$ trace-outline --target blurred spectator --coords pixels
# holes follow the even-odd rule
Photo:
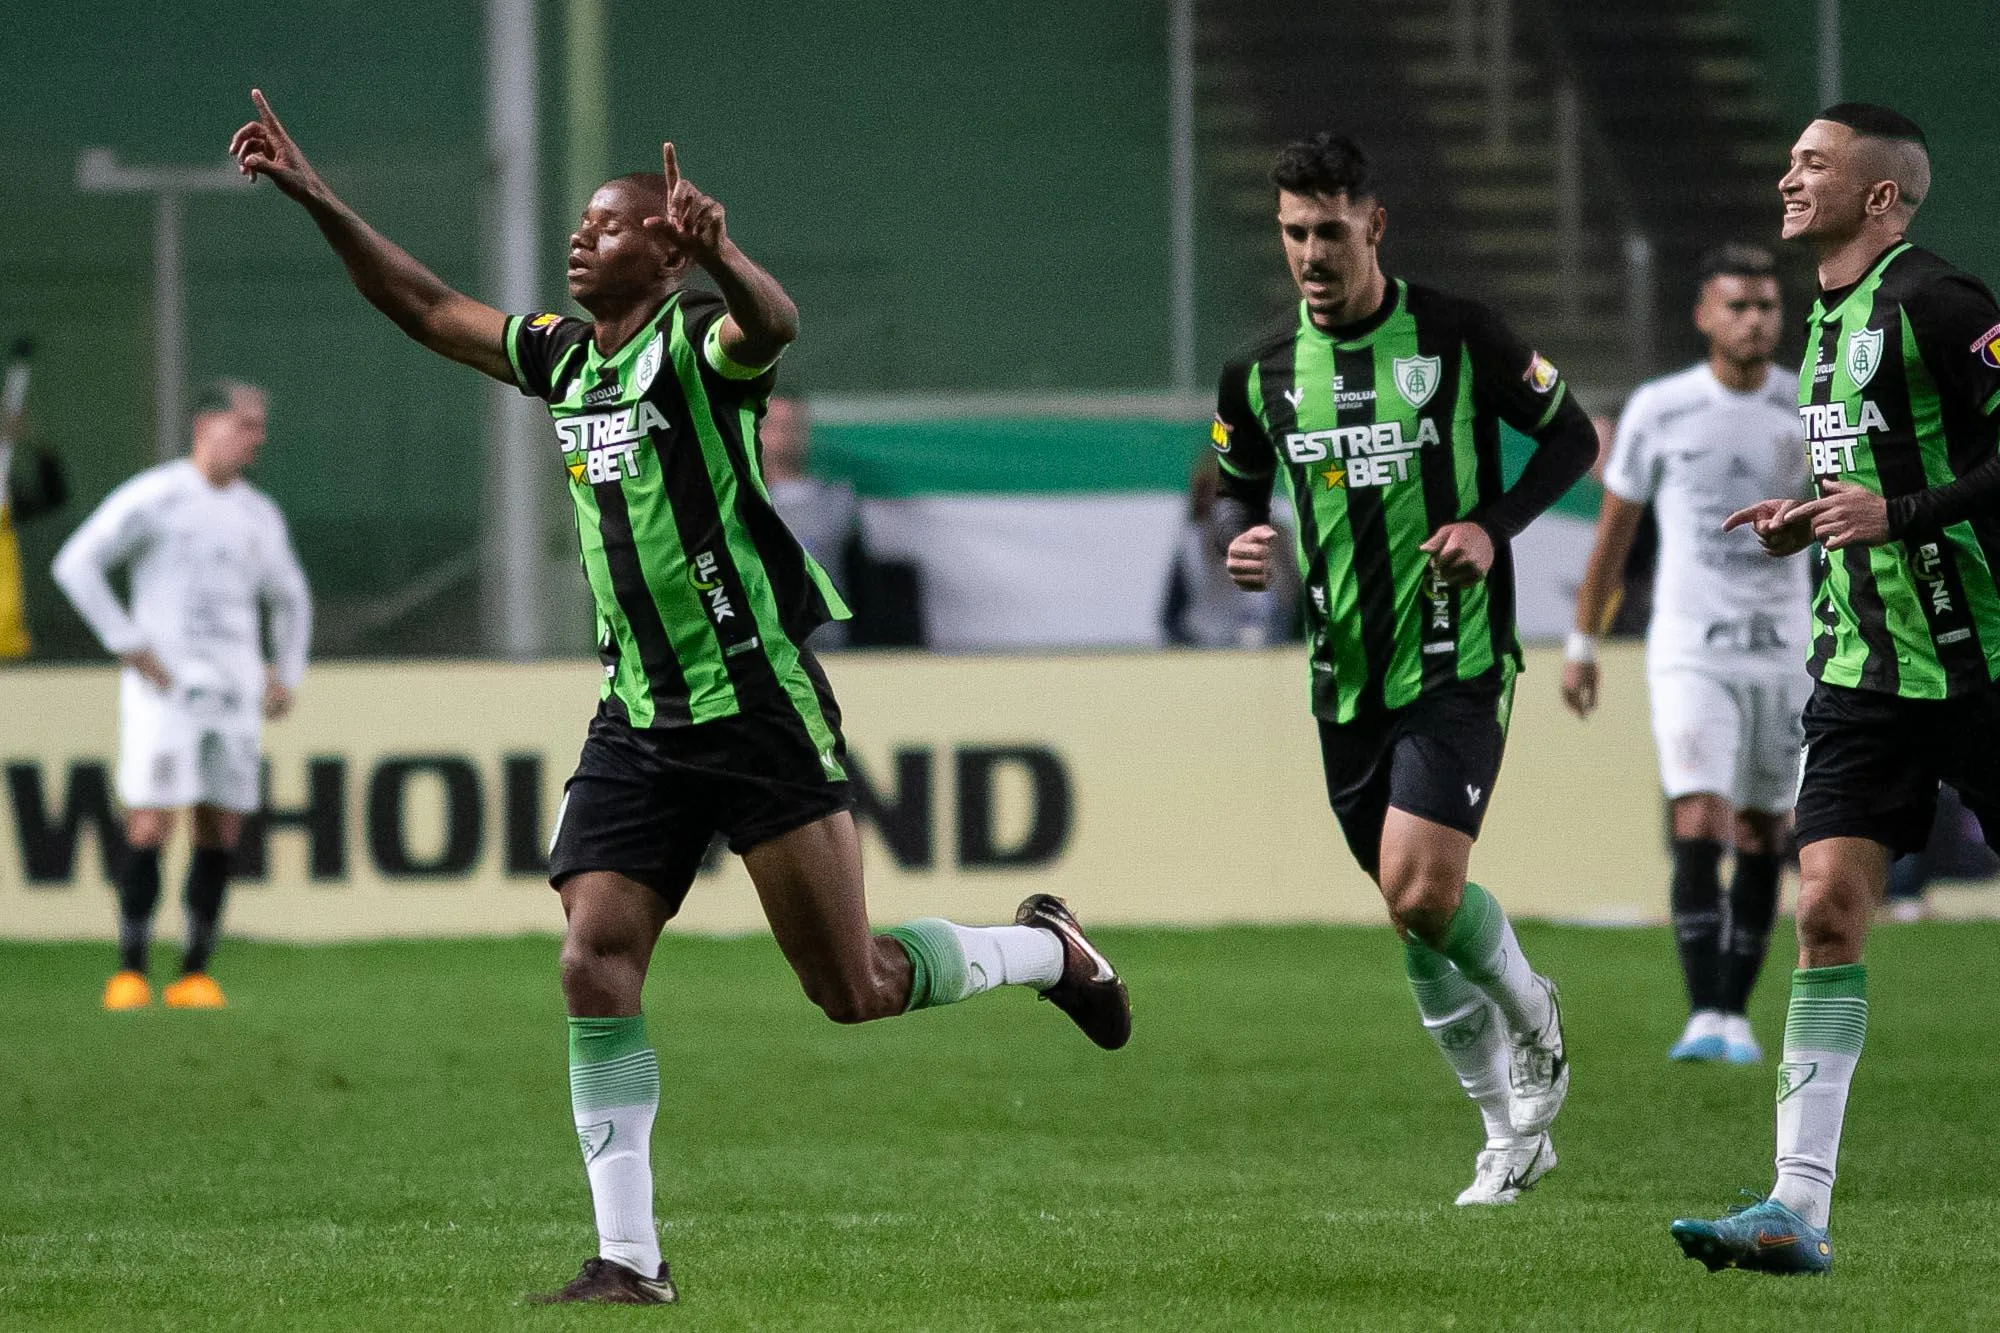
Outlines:
[[[1188,647],[1256,647],[1297,637],[1298,574],[1293,561],[1279,561],[1270,588],[1256,593],[1238,589],[1225,571],[1224,553],[1234,533],[1223,531],[1213,520],[1219,473],[1213,457],[1205,456],[1197,463],[1191,479],[1188,511],[1172,555],[1161,617],[1167,644]]]
[[[0,392],[0,659],[23,658],[32,648],[25,616],[25,600],[15,527],[22,522],[61,507],[67,500],[67,482],[57,457],[46,451],[25,446],[26,397],[34,345],[31,339],[20,339],[13,346]]]
[[[1924,919],[1930,913],[1924,891],[1934,879],[1985,879],[2000,871],[2000,860],[1986,844],[1977,817],[1965,809],[1955,789],[1942,784],[1929,842],[1921,853],[1902,856],[1892,863],[1883,912],[1891,921],[1906,922]]]
[[[804,401],[798,398],[775,396],[770,399],[758,433],[761,444],[761,470],[776,510],[807,552],[825,569],[843,598],[852,602],[851,558],[859,544],[859,504],[852,484],[809,475],[809,415]],[[814,648],[840,648],[849,642],[849,624],[833,621],[812,634]]]

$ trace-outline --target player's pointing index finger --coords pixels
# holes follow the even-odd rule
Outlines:
[[[252,87],[251,97],[258,110],[260,118],[272,129],[282,136],[286,135],[283,125],[272,109],[260,89]]]

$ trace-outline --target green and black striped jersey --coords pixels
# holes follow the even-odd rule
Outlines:
[[[1886,252],[1857,284],[1821,294],[1811,313],[1798,397],[1816,490],[1830,480],[1860,485],[1893,500],[1952,482],[1994,456],[2000,392],[2000,309],[1983,283],[1921,248],[1902,242]],[[1825,552],[1815,596],[1810,670],[1821,682],[1921,699],[1939,699],[1985,688],[2000,675],[2000,513],[1990,512],[1947,524],[1914,524],[1883,545]]]
[[[513,317],[504,337],[517,385],[548,404],[576,515],[582,565],[594,597],[605,709],[636,727],[679,727],[772,707],[796,710],[823,752],[833,740],[798,647],[815,626],[849,614],[827,577],[778,519],[761,474],[757,428],[775,378],[771,369],[737,365],[720,348],[723,302],[706,292],[680,291],[622,348],[607,356],[594,345],[591,323],[550,314]]]
[[[1313,712],[1327,721],[1348,722],[1364,710],[1403,707],[1429,688],[1486,677],[1509,679],[1519,666],[1510,537],[1587,468],[1589,453],[1558,469],[1553,494],[1502,523],[1493,508],[1503,493],[1500,422],[1534,434],[1555,423],[1568,392],[1556,369],[1482,306],[1396,279],[1376,316],[1330,334],[1314,326],[1301,303],[1297,325],[1228,364],[1221,379],[1212,441],[1228,494],[1268,493],[1273,476],[1281,480],[1297,515],[1297,557],[1306,593]],[[1457,589],[1437,578],[1420,546],[1444,524],[1494,515],[1495,560],[1485,580]]]

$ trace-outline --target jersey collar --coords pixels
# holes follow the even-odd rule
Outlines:
[[[1307,335],[1339,349],[1350,350],[1370,346],[1383,329],[1403,306],[1406,292],[1405,285],[1401,278],[1387,278],[1384,300],[1374,313],[1350,324],[1338,326],[1332,331],[1323,330],[1313,323],[1303,300],[1299,303],[1299,315],[1301,326]]]
[[[609,356],[601,355],[593,336],[585,339],[587,353],[584,369],[586,374],[614,367],[621,369],[636,358],[643,349],[671,318],[686,290],[681,287],[670,294],[652,320],[638,329],[628,340]]]
[[[1871,287],[1889,263],[1914,246],[1912,242],[1902,240],[1888,248],[1859,280],[1848,286],[1827,291],[1821,291],[1816,299],[1811,320],[1822,323],[1831,323],[1841,315],[1850,301],[1865,288]]]

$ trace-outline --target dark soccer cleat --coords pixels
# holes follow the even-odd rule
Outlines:
[[[530,1304],[592,1303],[644,1305],[677,1303],[678,1295],[666,1262],[662,1261],[656,1278],[647,1278],[617,1262],[593,1256],[585,1261],[578,1276],[556,1292],[531,1295],[524,1299]]]
[[[1061,979],[1040,994],[1067,1014],[1092,1042],[1107,1050],[1121,1049],[1128,1041],[1132,1029],[1127,989],[1105,957],[1087,939],[1073,914],[1061,899],[1047,894],[1034,894],[1018,908],[1015,923],[1051,931],[1062,944],[1064,963]]]
[[[1785,1275],[1822,1275],[1830,1270],[1832,1252],[1827,1230],[1811,1226],[1789,1208],[1773,1199],[1767,1199],[1714,1220],[1678,1219],[1671,1224],[1671,1233],[1687,1257],[1702,1261],[1710,1272],[1731,1268]]]

